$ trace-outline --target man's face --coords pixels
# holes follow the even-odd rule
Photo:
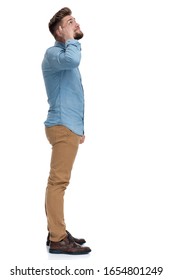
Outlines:
[[[76,22],[75,18],[70,15],[69,16],[65,16],[62,20],[61,28],[62,26],[62,28],[69,24],[70,24],[74,32],[74,39],[79,40],[83,37],[84,34],[83,33],[80,29],[80,25]]]

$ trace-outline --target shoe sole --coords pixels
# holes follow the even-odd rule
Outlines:
[[[49,253],[56,254],[61,254],[76,255],[82,255],[90,253],[92,251],[82,252],[66,252],[58,250],[50,249],[49,248]]]

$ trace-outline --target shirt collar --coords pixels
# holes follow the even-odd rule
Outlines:
[[[57,46],[64,47],[65,49],[65,43],[57,41],[56,40],[54,45]]]

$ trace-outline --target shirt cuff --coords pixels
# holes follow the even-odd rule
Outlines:
[[[68,39],[65,43],[66,48],[67,46],[73,44],[71,45],[75,45],[80,47],[80,42],[79,44],[78,40],[72,39]]]

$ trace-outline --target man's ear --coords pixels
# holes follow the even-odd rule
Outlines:
[[[55,32],[56,36],[61,37],[61,34],[59,26],[58,28]]]

